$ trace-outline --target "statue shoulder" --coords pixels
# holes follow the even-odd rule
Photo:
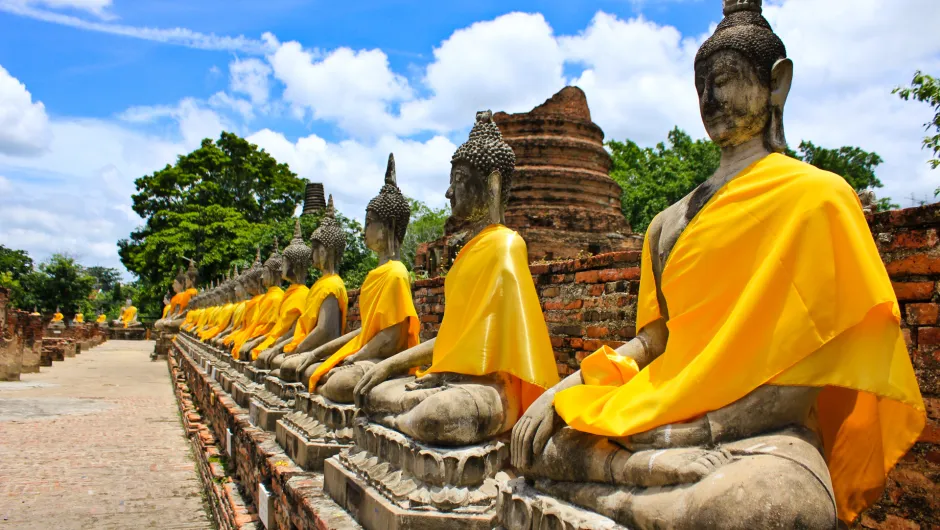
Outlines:
[[[793,192],[805,200],[817,201],[821,204],[837,201],[849,201],[852,205],[859,202],[858,195],[845,178],[835,173],[818,168],[808,163],[782,155],[778,155],[778,163],[786,167],[788,173],[794,177],[790,180]]]

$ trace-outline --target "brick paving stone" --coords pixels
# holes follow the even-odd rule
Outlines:
[[[112,341],[34,374],[24,374],[20,382],[0,383],[0,529],[67,529],[209,529],[213,526],[204,506],[202,485],[196,472],[190,445],[182,427],[166,363],[149,361],[153,341]]]

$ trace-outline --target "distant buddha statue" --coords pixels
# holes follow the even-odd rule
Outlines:
[[[217,288],[216,301],[217,311],[211,320],[203,328],[196,333],[202,342],[210,341],[228,328],[232,322],[232,318],[238,305],[234,284],[235,277],[237,274],[237,268],[232,275],[227,274],[224,282]]]
[[[52,318],[47,326],[52,329],[64,329],[65,327],[64,316],[60,310],[58,306]]]
[[[137,319],[137,308],[133,306],[131,299],[127,299],[119,319],[115,320],[112,324],[116,327],[120,327],[125,328],[141,326],[142,325]]]
[[[214,335],[207,338],[206,340],[215,347],[219,347],[223,346],[224,342],[233,331],[240,328],[244,320],[245,310],[248,300],[248,294],[244,287],[242,275],[239,274],[237,266],[235,265],[230,283],[229,291],[231,301],[234,306],[229,320],[220,327],[222,328],[214,331]]]
[[[253,321],[242,337],[236,340],[233,349],[238,351],[238,360],[252,361],[252,349],[263,341],[268,333],[274,328],[277,322],[280,307],[285,297],[285,291],[280,287],[282,272],[283,258],[280,253],[275,239],[273,252],[261,268],[260,277],[264,294],[258,304],[258,309]]]
[[[721,149],[721,162],[714,176],[652,220],[643,245],[636,338],[615,351],[605,348],[584,359],[579,370],[538,399],[513,429],[512,462],[538,494],[517,481],[499,521],[507,530],[549,528],[552,516],[536,521],[512,503],[529,501],[536,512],[558,498],[633,529],[774,528],[835,529],[839,518],[847,524],[881,496],[886,474],[916,440],[924,424],[924,408],[901,330],[897,300],[854,191],[843,178],[781,154],[786,148],[782,117],[794,70],[783,45],[761,13],[760,0],[724,0],[724,19],[698,52],[694,67],[701,114],[707,133]]]
[[[170,309],[166,312],[166,316],[155,323],[155,329],[172,333],[177,332],[182,324],[185,320],[190,300],[199,292],[195,287],[198,277],[198,272],[194,261],[190,260],[188,268],[184,273],[182,266],[173,283],[173,290],[175,294],[170,301]]]
[[[239,356],[239,350],[258,320],[260,305],[265,295],[263,282],[264,268],[261,262],[260,247],[258,247],[255,260],[251,267],[242,274],[240,284],[248,298],[243,315],[238,326],[231,331],[223,340],[223,345],[230,350],[233,358],[237,360],[247,361]]]
[[[375,363],[419,344],[420,323],[412,299],[410,274],[400,259],[400,250],[411,215],[410,205],[397,186],[394,157],[390,154],[384,184],[379,193],[367,206],[365,221],[365,239],[367,247],[378,255],[379,266],[368,274],[360,289],[359,301],[361,328],[315,350],[296,371],[310,391],[317,393],[336,403],[351,404],[354,399],[353,390],[363,376]]]
[[[303,312],[298,318],[293,337],[283,348],[283,355],[279,354],[271,358],[259,359],[256,363],[259,368],[280,370],[277,375],[289,381],[298,381],[297,369],[306,358],[305,354],[342,335],[345,329],[348,299],[344,283],[337,273],[346,247],[346,234],[335,218],[335,209],[331,195],[319,226],[310,237],[312,266],[320,271],[321,276],[310,288],[303,304]]]
[[[100,328],[106,330],[107,330],[109,326],[108,327],[107,315],[103,313],[99,314],[96,320],[96,325]]]
[[[80,313],[76,313],[74,317],[73,318],[73,324],[83,324],[84,322],[84,314]]]
[[[305,284],[310,264],[312,251],[303,241],[300,219],[296,219],[293,238],[283,253],[282,268],[279,272],[282,278],[290,283],[278,312],[277,322],[260,343],[252,349],[252,355],[255,360],[255,366],[264,370],[271,366],[274,358],[282,354],[284,347],[292,341],[299,319],[303,313],[309,290]]]

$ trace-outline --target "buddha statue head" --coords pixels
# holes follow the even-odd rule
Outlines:
[[[366,208],[365,231],[365,241],[368,248],[376,252],[383,262],[388,259],[400,260],[399,251],[406,233],[411,213],[411,209],[407,199],[403,195],[397,185],[394,156],[390,153],[385,178],[385,182],[378,195],[370,201]]]
[[[335,217],[335,209],[332,196],[330,194],[328,203],[319,227],[311,234],[312,265],[326,274],[336,273],[341,264],[346,245],[346,234]]]
[[[195,260],[190,259],[188,267],[185,274],[184,286],[184,290],[192,288],[195,288],[198,280],[198,271],[197,266]]]
[[[303,284],[306,280],[312,257],[312,250],[303,240],[300,220],[296,218],[293,238],[290,243],[285,249],[283,253],[282,269],[281,276],[292,284]]]
[[[262,282],[265,288],[269,288],[277,285],[281,282],[282,276],[282,271],[284,259],[280,252],[277,238],[275,236],[273,252],[265,262],[263,267]]]
[[[451,202],[453,221],[459,225],[484,225],[504,222],[504,213],[509,199],[515,162],[515,156],[511,147],[503,140],[497,125],[493,120],[491,110],[478,112],[467,142],[460,146],[453,155],[449,189],[446,195]]]
[[[186,276],[185,269],[181,266],[178,271],[178,272],[173,281],[172,286],[172,293],[177,294],[183,292],[186,288]]]
[[[243,300],[248,298],[248,292],[246,286],[246,274],[239,274],[237,264],[234,269],[233,286],[234,295],[237,300]]]
[[[244,287],[249,296],[255,296],[261,293],[264,290],[263,281],[264,268],[261,261],[260,246],[256,247],[256,257],[251,267],[243,274],[244,278]]]
[[[792,83],[793,63],[786,56],[785,46],[762,15],[761,0],[724,0],[724,17],[713,35],[703,43],[695,58],[695,80],[703,123],[711,139],[722,148],[735,147],[760,136],[769,152],[783,152],[786,148],[783,121],[783,110]]]

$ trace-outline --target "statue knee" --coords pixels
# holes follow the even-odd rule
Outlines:
[[[493,409],[478,402],[478,396],[464,389],[452,388],[432,395],[403,417],[403,427],[412,431],[412,436],[426,442],[444,445],[469,445],[479,443],[499,433],[503,418],[501,414],[482,413]]]
[[[365,367],[355,363],[355,365],[334,369],[327,380],[320,385],[317,390],[319,394],[336,403],[352,403],[354,400],[354,388],[362,378],[366,371]]]
[[[280,367],[280,371],[282,379],[289,382],[296,382],[297,378],[297,372],[301,362],[300,356],[294,355],[295,356],[285,357],[282,361]]]
[[[838,522],[833,498],[819,479],[803,466],[787,459],[769,455],[748,457],[722,468],[697,484],[690,495],[687,528],[743,529],[762,528],[798,528],[810,530],[828,530],[837,528]]]

